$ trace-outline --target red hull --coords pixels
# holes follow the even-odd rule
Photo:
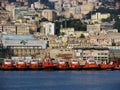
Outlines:
[[[64,64],[62,64],[58,62],[57,64],[57,68],[61,70],[65,70],[69,69],[69,66],[67,62],[64,62]]]
[[[120,66],[116,66],[115,65],[114,70],[120,70]]]
[[[31,64],[31,62],[29,68],[32,69],[40,69],[40,65],[38,63],[36,64]]]
[[[80,63],[74,64],[71,62],[69,67],[71,68],[69,69],[80,69]]]
[[[115,63],[114,66],[114,70],[120,70],[120,64],[119,63]]]
[[[9,70],[14,69],[14,68],[13,64],[4,64],[3,62],[2,67],[2,69],[5,70]]]
[[[20,63],[16,62],[16,69],[27,69],[27,66],[25,62],[22,64],[18,64]]]
[[[116,70],[120,70],[120,64],[119,60],[115,59],[117,60],[114,60],[113,65],[114,65],[113,69]]]
[[[46,54],[45,58],[43,60],[42,68],[45,69],[54,69],[55,67],[54,62],[53,64],[52,58],[51,58],[49,53],[47,54]]]
[[[35,59],[31,60],[29,65],[29,69],[40,69],[41,67],[38,60],[33,60]]]
[[[44,69],[51,68],[51,70],[54,66],[55,67],[52,61],[48,61],[50,62],[43,62],[42,68]]]
[[[83,69],[98,69],[99,67],[99,66],[93,57],[89,57],[91,58],[88,58],[87,62],[86,60],[84,67],[83,65]]]
[[[14,67],[13,62],[9,59],[5,59],[3,63],[2,62],[2,66],[1,69],[5,70],[9,70],[14,69]]]
[[[87,61],[83,67],[83,69],[98,69],[100,67],[95,63],[97,62],[89,64]]]
[[[100,68],[103,69],[113,69],[114,65],[106,64],[100,64]]]

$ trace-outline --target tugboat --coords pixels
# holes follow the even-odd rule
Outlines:
[[[110,61],[108,64],[106,60],[105,60],[100,64],[100,68],[103,69],[113,69],[114,67],[113,61]]]
[[[29,69],[33,70],[37,70],[42,68],[42,65],[40,64],[38,59],[36,59],[36,54],[34,54],[33,57],[34,58],[30,60]]]
[[[57,60],[57,69],[60,70],[68,70],[69,69],[69,65],[68,62],[65,61],[65,59],[61,59],[63,58]]]
[[[35,59],[32,59],[31,62],[30,60],[29,69],[36,70],[40,69],[40,67],[39,60]]]
[[[75,70],[75,69],[78,70],[80,69],[80,63],[78,59],[74,58],[70,60],[70,64],[69,65],[70,69]]]
[[[13,61],[10,59],[4,59],[3,63],[2,61],[2,65],[1,69],[4,70],[13,70],[14,68]]]
[[[114,66],[114,70],[120,70],[120,64],[115,64]]]
[[[94,59],[95,58],[90,57],[92,58],[88,58],[87,62],[86,60],[84,67],[83,65],[83,69],[98,69],[99,67],[97,63]]]
[[[26,70],[27,68],[26,62],[22,59],[20,59],[16,61],[16,69],[21,70]]]
[[[120,70],[120,64],[118,60],[116,60],[114,61],[114,65],[113,69],[116,70]]]
[[[50,58],[50,53],[47,53],[43,60],[42,67],[44,70],[52,70],[56,68],[56,67],[53,62],[51,56]]]

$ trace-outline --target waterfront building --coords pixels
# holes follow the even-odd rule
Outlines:
[[[70,57],[68,58],[72,57],[71,58],[73,57],[73,53],[74,53],[72,49],[62,48],[56,48],[58,49],[55,48],[54,50],[54,48],[50,50],[50,53],[51,57],[58,59],[59,57],[64,58]]]
[[[79,58],[83,61],[80,63],[84,65],[85,61],[89,58],[91,57],[95,59],[99,65],[103,60],[105,60],[109,61],[109,57],[110,53],[108,48],[103,48],[97,47],[99,48],[92,47],[94,48],[74,48],[76,54],[76,58],[77,56]]]
[[[37,54],[41,53],[40,52],[40,50],[48,48],[47,47],[47,40],[39,40],[41,39],[38,40],[33,37],[33,35],[4,35],[3,34],[2,39],[3,48],[7,50],[7,52],[6,53],[11,55],[14,56],[18,56],[22,55],[25,56],[29,56]]]

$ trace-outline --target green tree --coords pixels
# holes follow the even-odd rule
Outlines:
[[[63,32],[61,32],[60,35],[63,36],[66,34]]]
[[[66,25],[67,23],[66,27],[69,28],[73,28],[71,27],[75,28],[76,31],[86,31],[86,25],[85,25],[78,19],[70,19],[66,21]],[[65,22],[63,22],[63,27],[65,27],[65,23],[64,25]]]
[[[116,30],[117,28],[120,33],[120,20],[119,20],[115,22],[113,26]]]
[[[113,19],[111,16],[106,19],[102,19],[102,22],[111,22]]]
[[[81,33],[80,38],[85,38],[84,34],[82,34]]]
[[[56,24],[55,25],[55,34],[59,35],[60,33],[60,28],[61,22],[57,21],[56,21],[52,23]]]

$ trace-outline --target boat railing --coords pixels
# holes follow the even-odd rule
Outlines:
[[[59,64],[64,64],[66,62],[62,59],[60,59],[58,60]]]
[[[5,59],[4,62],[6,64],[12,64],[12,60],[10,59]]]
[[[17,60],[18,64],[22,64],[26,63],[22,60],[18,60],[18,62]]]
[[[32,60],[31,61],[32,64],[37,64],[39,61],[35,59],[34,59]]]

